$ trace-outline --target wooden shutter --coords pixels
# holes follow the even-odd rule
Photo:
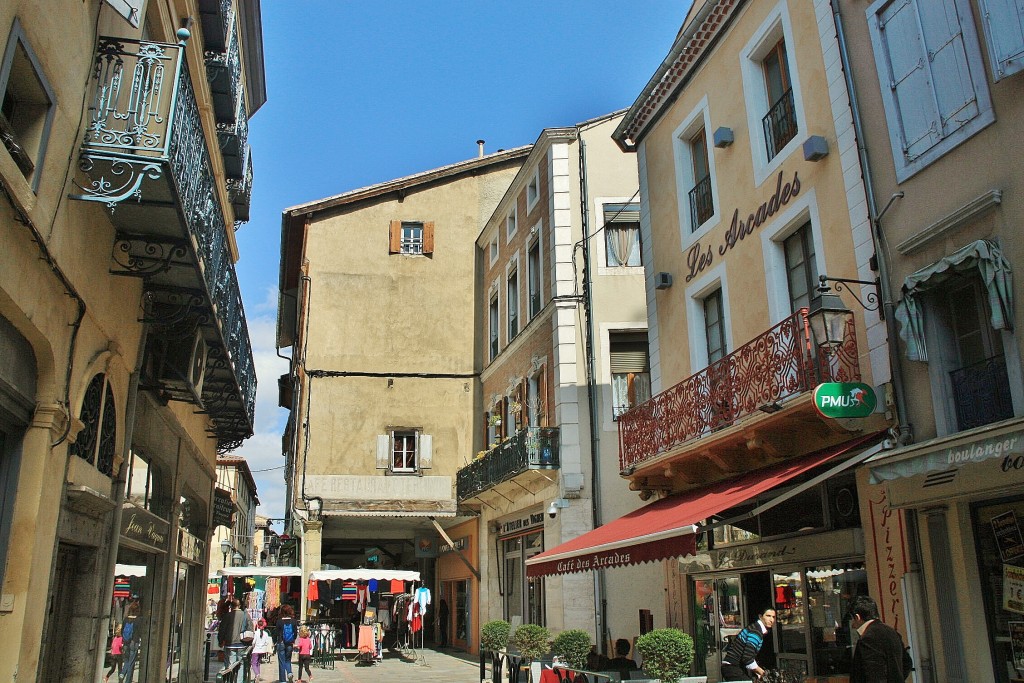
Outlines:
[[[885,62],[886,69],[883,75],[883,88],[888,88],[895,105],[901,139],[900,144],[906,161],[913,161],[939,141],[941,126],[938,109],[935,105],[935,90],[931,79],[930,60],[918,20],[917,5],[913,2],[893,3],[877,17],[883,53],[877,57]],[[940,0],[938,4],[946,4]]]
[[[944,139],[978,116],[980,110],[968,59],[964,37],[964,30],[957,12],[957,0],[918,0],[918,9],[924,31],[924,41],[930,57],[930,68],[938,104],[941,125],[940,136]]]
[[[432,435],[424,434],[420,434],[418,440],[419,451],[418,455],[419,469],[432,469]]]
[[[1024,69],[1024,0],[980,0],[981,14],[985,19],[984,23],[992,61],[995,81],[1018,72]]]
[[[487,450],[489,448],[490,426],[490,419],[491,413],[487,411],[484,412],[483,431],[483,450]]]
[[[391,457],[391,450],[390,435],[386,434],[377,435],[376,464],[376,469],[388,469]]]
[[[497,407],[501,422],[497,431],[499,439],[503,439],[506,437],[508,428],[507,421],[507,405],[508,401],[507,397],[503,397],[499,402]]]
[[[395,220],[390,221],[389,236],[389,254],[401,253],[401,238],[402,230],[401,221]]]
[[[541,427],[545,427],[549,426],[548,415],[548,394],[547,365],[545,364],[540,367],[538,374],[538,422]]]
[[[432,254],[434,247],[434,222],[423,222],[423,245],[422,249],[424,254]]]

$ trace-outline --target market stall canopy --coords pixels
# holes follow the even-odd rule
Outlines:
[[[243,566],[239,567],[226,567],[218,570],[218,574],[225,576],[261,576],[270,577],[301,576],[302,572],[301,568],[297,567],[279,566]]]
[[[415,571],[373,569],[346,569],[344,570],[321,570],[309,572],[309,580],[329,580],[368,581],[372,579],[380,581],[391,580],[420,581],[420,572]]]
[[[751,499],[802,474],[860,448],[866,448],[879,441],[881,435],[876,433],[738,477],[661,499],[526,560],[528,577],[580,572],[661,560],[695,554],[698,525],[726,510]],[[878,452],[882,446],[878,444],[751,511],[752,515],[776,505],[823,480],[859,463]]]
[[[116,563],[115,568],[114,576],[122,576],[141,577],[146,576],[147,568],[145,565],[133,565]]]

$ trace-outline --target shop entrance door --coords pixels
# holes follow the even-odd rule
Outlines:
[[[731,640],[765,608],[772,606],[772,590],[770,573],[764,571],[758,571],[694,579],[694,613],[696,617],[695,644],[698,673],[707,675],[711,681],[721,681],[721,664],[725,650]],[[775,667],[775,653],[773,633],[769,632],[765,637],[763,646],[757,660],[764,669]]]

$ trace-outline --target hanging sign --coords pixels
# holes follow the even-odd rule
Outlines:
[[[830,418],[860,418],[869,416],[875,410],[877,399],[873,390],[869,385],[862,383],[853,383],[832,382],[819,384],[815,389],[813,397],[814,406],[822,416]]]
[[[234,503],[230,492],[219,488],[214,488],[213,511],[213,527],[224,526],[231,529],[234,507]]]

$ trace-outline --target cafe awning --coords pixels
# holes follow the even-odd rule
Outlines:
[[[745,517],[758,514],[845,470],[858,464],[882,449],[881,433],[875,433],[842,444],[731,479],[661,499],[526,560],[528,576],[535,577],[556,574],[563,574],[630,565],[695,554],[698,525],[732,507],[749,500],[804,473],[861,449],[857,455],[847,458],[797,487],[751,510]]]

